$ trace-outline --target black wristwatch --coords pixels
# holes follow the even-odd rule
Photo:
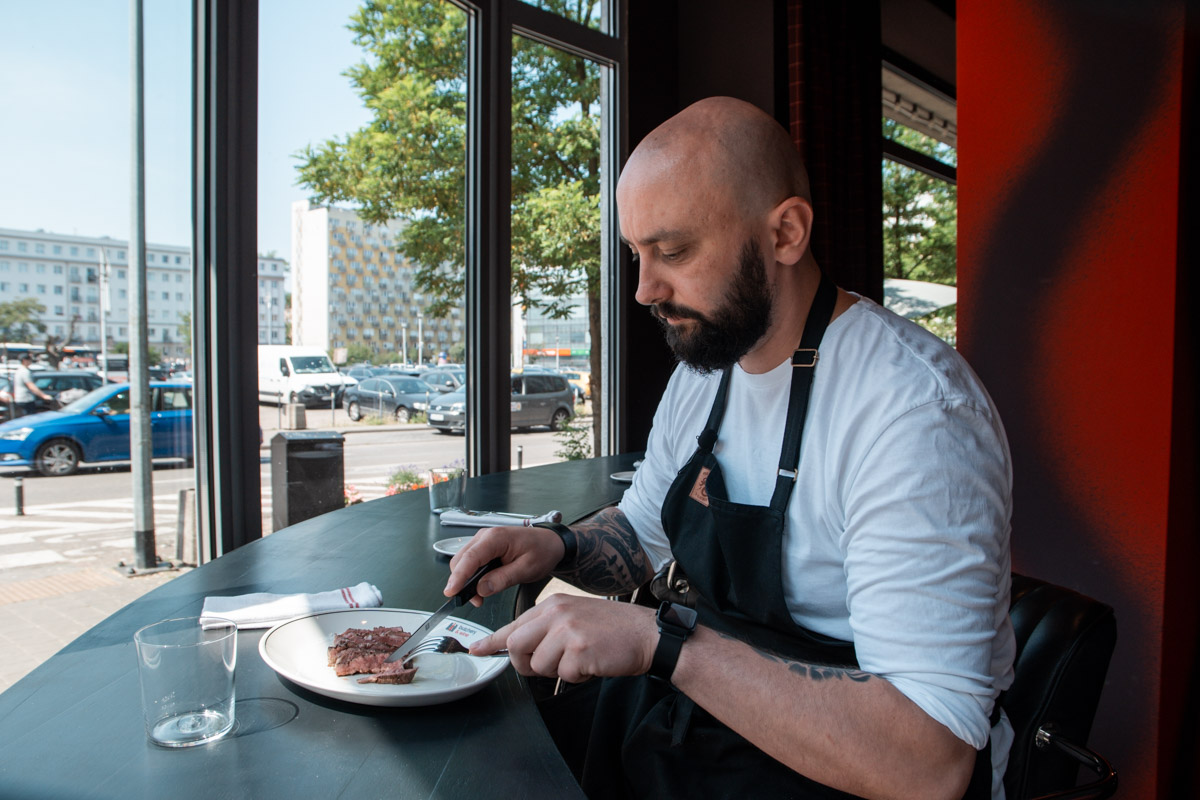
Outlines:
[[[694,609],[678,604],[665,601],[659,607],[656,618],[660,636],[648,673],[650,677],[669,683],[673,674],[683,644],[695,629],[697,622],[697,613]]]
[[[564,547],[564,555],[553,571],[559,571],[575,561],[577,554],[577,542],[574,532],[565,524],[553,522],[540,522],[532,524],[532,527],[544,528],[555,532],[563,543]]]

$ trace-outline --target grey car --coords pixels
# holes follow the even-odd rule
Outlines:
[[[343,406],[351,420],[357,421],[367,414],[392,417],[398,422],[404,423],[409,422],[414,411],[424,411],[430,396],[439,394],[427,384],[417,378],[401,375],[368,378],[346,389],[343,394]]]
[[[564,376],[555,374],[527,373],[513,373],[511,377],[512,384],[511,407],[511,427],[517,430],[542,425],[548,426],[553,430],[561,430],[574,416],[574,391]],[[443,433],[464,431],[466,417],[465,390],[461,388],[436,397],[431,401],[428,412],[429,425]]]

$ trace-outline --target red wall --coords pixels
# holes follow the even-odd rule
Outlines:
[[[1163,736],[1175,733],[1172,720],[1159,717],[1164,689],[1163,632],[1168,546],[1173,536],[1195,536],[1169,520],[1175,360],[1184,2],[1095,3],[1089,0],[958,3],[959,346],[991,391],[1006,423],[1014,458],[1014,569],[1077,589],[1116,607],[1119,639],[1090,743],[1117,763],[1124,797],[1168,796],[1157,767]]]

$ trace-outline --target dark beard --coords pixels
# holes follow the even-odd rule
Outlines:
[[[690,308],[666,302],[651,306],[651,312],[660,322],[667,342],[677,359],[696,371],[705,374],[724,369],[736,363],[754,347],[767,331],[771,322],[772,303],[761,254],[756,242],[749,240],[742,247],[737,271],[730,282],[726,301],[709,316]],[[664,316],[679,319],[693,319],[696,323],[684,326],[673,326],[663,320]]]

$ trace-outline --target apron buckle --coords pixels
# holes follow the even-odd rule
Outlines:
[[[793,352],[792,363],[792,367],[814,368],[819,360],[819,351],[815,348],[799,348]]]

